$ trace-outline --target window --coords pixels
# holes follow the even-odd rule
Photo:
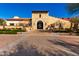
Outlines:
[[[14,26],[14,23],[10,23],[10,26]]]
[[[41,18],[41,14],[39,14],[39,18]]]

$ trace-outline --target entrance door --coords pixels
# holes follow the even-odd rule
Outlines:
[[[43,29],[43,22],[42,21],[38,21],[37,24],[37,29]]]

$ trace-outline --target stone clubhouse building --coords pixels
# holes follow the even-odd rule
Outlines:
[[[53,26],[56,28],[58,28],[60,22],[65,30],[65,28],[70,28],[70,23],[69,18],[65,19],[67,18],[58,18],[50,16],[49,17],[49,12],[47,11],[32,11],[32,18],[21,18],[17,16],[16,16],[12,18],[7,19],[6,22],[6,26],[4,27],[9,28],[21,28],[26,27],[26,30],[37,30],[41,29],[44,30],[50,26],[52,25]]]

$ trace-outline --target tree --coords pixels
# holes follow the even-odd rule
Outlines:
[[[77,31],[78,30],[79,18],[73,18],[69,21],[71,21],[71,29],[73,29],[73,31]],[[72,26],[73,25],[75,26]]]
[[[0,25],[3,25],[4,20],[0,19]]]
[[[79,18],[76,17],[77,14],[74,13],[78,12],[77,13],[79,12],[79,3],[70,3],[72,4],[68,4],[68,10],[70,14],[76,14],[74,15],[76,16],[72,16],[75,17],[70,20],[71,24],[70,30],[71,29],[72,30],[73,29],[73,31],[77,31],[78,30]],[[72,26],[73,25],[75,26]],[[72,27],[73,27],[74,28],[72,28]]]
[[[74,12],[79,11],[79,3],[72,3],[68,4],[68,9],[69,13],[73,14]]]
[[[0,20],[0,25],[3,26],[3,30],[5,28],[6,22],[5,20],[1,19]]]
[[[59,30],[61,31],[63,28],[62,23],[59,23]]]

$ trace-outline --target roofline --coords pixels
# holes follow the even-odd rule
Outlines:
[[[6,18],[9,19],[33,19],[31,18]]]
[[[32,13],[48,13],[48,11],[32,11]]]
[[[28,19],[32,20],[32,18],[11,18],[10,18],[5,20],[10,21],[24,21],[26,20],[18,20],[19,19],[24,19],[28,20]],[[14,19],[15,19],[17,20],[13,20]],[[11,19],[12,19],[12,20],[9,20]]]

